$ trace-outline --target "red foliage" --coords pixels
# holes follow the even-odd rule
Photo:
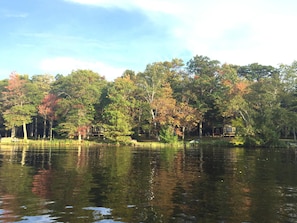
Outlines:
[[[24,98],[25,94],[23,90],[23,87],[25,83],[25,80],[22,80],[18,74],[14,72],[10,74],[10,77],[8,81],[8,86],[5,87],[6,89],[7,90],[2,92],[5,99],[6,98],[8,100],[6,103],[14,105],[22,103]]]
[[[58,101],[59,100],[57,96],[53,94],[47,94],[43,99],[41,104],[38,106],[38,110],[39,114],[43,116],[48,118],[48,119],[52,120],[56,119],[55,113],[55,109],[57,105]]]
[[[20,77],[17,73],[13,72],[10,75],[10,77],[8,81],[8,86],[5,88],[9,91],[14,91],[20,89],[23,85],[25,81],[20,79]]]
[[[83,135],[81,136],[86,137],[89,127],[87,126],[82,126],[78,127],[78,134]]]

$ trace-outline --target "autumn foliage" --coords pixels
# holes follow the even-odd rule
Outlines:
[[[1,135],[22,137],[27,138],[27,130],[33,139],[61,137],[76,138],[80,140],[91,139],[130,143],[131,139],[146,140],[160,140],[164,135],[167,141],[178,139],[182,140],[205,136],[224,135],[224,125],[235,125],[236,129],[236,134],[242,141],[261,145],[276,144],[281,136],[297,138],[295,129],[297,124],[296,105],[297,62],[290,65],[282,65],[279,69],[254,63],[246,66],[240,66],[229,64],[222,64],[218,61],[202,56],[195,56],[185,64],[179,59],[148,64],[143,72],[136,73],[130,70],[126,70],[121,77],[109,82],[103,76],[90,70],[76,70],[67,75],[57,75],[53,77],[46,75],[27,76],[12,72],[8,80],[3,80],[0,85],[1,95]]]

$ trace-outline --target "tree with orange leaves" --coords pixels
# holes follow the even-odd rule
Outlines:
[[[186,130],[190,131],[197,126],[200,121],[202,117],[202,114],[195,108],[194,108],[187,103],[185,102],[181,102],[177,107],[176,116],[178,131],[177,129],[177,134],[181,136],[183,141],[184,139]]]
[[[56,111],[58,100],[59,100],[57,96],[54,94],[48,93],[50,94],[45,95],[41,103],[38,107],[38,112],[43,118],[43,138],[46,138],[46,130],[47,120],[49,123],[49,138],[52,139],[52,132],[53,122],[56,118]]]

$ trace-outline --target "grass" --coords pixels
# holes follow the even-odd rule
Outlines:
[[[25,140],[23,139],[11,140],[11,138],[2,138],[1,141],[0,145],[25,145],[44,146],[66,146],[70,145],[71,146],[76,145],[89,146],[94,145],[98,145],[102,144],[103,145],[102,143],[98,143],[93,141],[89,141],[85,140],[80,142],[78,140],[64,139],[44,140],[41,139],[37,140],[29,139]]]
[[[184,146],[183,142],[179,141],[181,142],[173,143],[166,143],[151,141],[147,141],[145,142],[137,142],[132,144],[132,146],[137,147],[143,147],[156,148],[160,148],[177,147],[182,147]]]
[[[184,142],[180,141],[176,143],[165,143],[152,140],[140,141],[133,140],[129,143],[123,144],[113,142],[89,140],[84,140],[80,142],[78,140],[70,139],[59,139],[49,140],[37,139],[39,140],[29,139],[27,140],[19,139],[12,141],[11,138],[5,138],[5,137],[1,139],[1,148],[4,148],[6,146],[19,146],[42,147],[75,147],[79,146],[84,147],[106,147],[125,146],[129,146],[137,148],[151,148],[155,149],[166,148],[191,148],[204,146],[213,147],[221,147],[225,148],[232,147],[245,147],[240,140],[230,137],[231,138],[223,137],[203,137],[199,139],[197,144],[191,144],[189,139]],[[280,144],[275,147],[282,148],[297,148],[297,142],[293,140],[287,139],[281,139]]]
[[[197,144],[190,144],[190,139],[186,140],[185,142],[181,141],[174,143],[166,143],[160,142],[153,140],[140,141],[132,140],[126,145],[134,147],[159,148],[169,148],[167,147],[181,148],[185,147],[187,148],[199,146],[207,146],[222,147],[226,147],[243,146],[242,142],[236,138],[230,137],[203,137],[199,139]],[[0,145],[18,145],[41,146],[87,146],[85,147],[92,146],[100,146],[104,147],[115,146],[119,146],[122,144],[118,143],[105,141],[85,140],[80,141],[73,139],[59,139],[49,140],[37,139],[39,140],[29,139],[28,140],[18,139],[12,142],[11,138],[2,137]],[[292,140],[282,140],[282,144],[286,146],[283,147],[297,147],[297,143]]]

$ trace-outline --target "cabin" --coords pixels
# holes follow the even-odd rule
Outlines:
[[[104,128],[102,127],[95,126],[91,126],[89,132],[88,131],[88,136],[94,137],[98,137],[103,139],[104,137]]]
[[[226,137],[234,137],[236,133],[236,127],[233,127],[233,126],[229,124],[225,124],[223,127],[223,136]]]

